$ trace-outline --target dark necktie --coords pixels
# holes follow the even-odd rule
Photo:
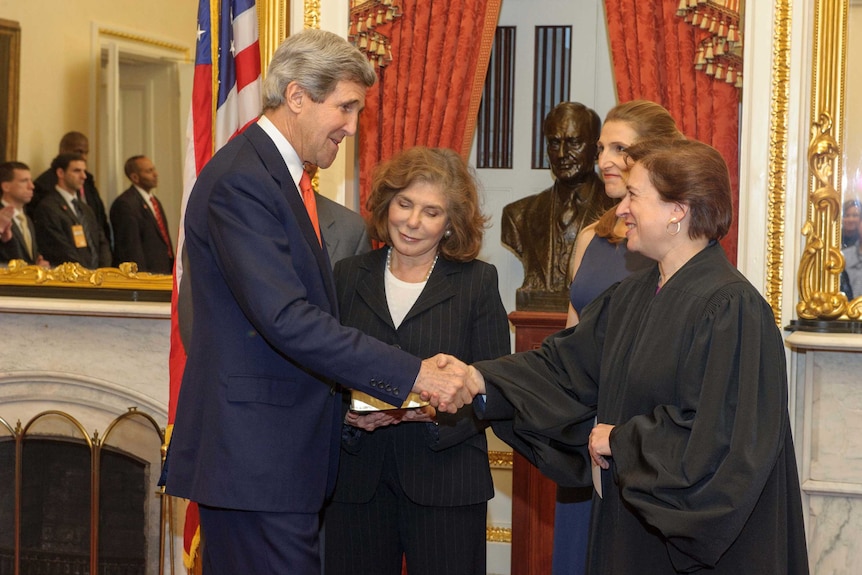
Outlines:
[[[33,260],[35,254],[32,253],[32,239],[27,221],[23,212],[18,212],[14,217],[24,242],[27,255],[29,259]]]
[[[72,205],[74,209],[77,219],[83,223],[83,214],[80,201],[77,197],[72,200]]]
[[[173,252],[170,238],[164,216],[158,201],[154,196],[151,196],[152,210],[161,236],[167,247],[168,258],[173,258]]]

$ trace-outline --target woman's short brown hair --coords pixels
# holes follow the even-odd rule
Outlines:
[[[451,234],[440,241],[440,253],[447,259],[455,261],[471,261],[478,256],[488,218],[481,213],[476,179],[460,155],[451,149],[416,146],[402,152],[377,167],[373,174],[371,194],[367,202],[367,208],[370,213],[369,234],[372,239],[391,245],[388,227],[389,205],[396,194],[417,182],[438,186],[447,200],[446,210]]]
[[[727,234],[732,220],[732,204],[729,171],[721,155],[715,148],[695,140],[665,139],[649,139],[640,141],[626,150],[629,160],[629,165],[640,164],[648,171],[650,181],[664,201],[684,204],[689,207],[689,237],[693,239],[704,237],[711,240],[719,240]]]

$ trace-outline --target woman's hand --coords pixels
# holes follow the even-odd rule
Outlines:
[[[435,421],[436,415],[436,411],[434,407],[429,405],[418,408],[403,410],[403,414],[400,421],[407,422],[423,422],[430,423]]]
[[[352,426],[357,427],[365,431],[370,432],[377,428],[399,423],[400,419],[388,411],[378,411],[366,413],[360,413],[352,411],[348,411],[345,417],[345,423]]]
[[[609,463],[606,458],[612,456],[609,440],[610,433],[615,426],[606,424],[597,424],[592,430],[589,437],[589,453],[591,458],[594,463],[603,469],[609,469]]]
[[[389,410],[364,413],[349,411],[345,417],[345,423],[369,432],[375,429],[404,422],[434,422],[436,417],[436,411],[431,405],[418,408]]]

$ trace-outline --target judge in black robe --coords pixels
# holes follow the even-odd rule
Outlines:
[[[642,161],[651,183],[669,175],[674,196],[657,191],[673,218],[655,224],[646,210],[629,209],[644,196],[632,171],[628,195],[616,212],[630,225],[629,247],[658,260],[658,264],[611,287],[585,309],[578,325],[548,338],[540,349],[474,365],[484,378],[485,400],[477,399],[477,410],[490,420],[497,433],[559,484],[575,486],[591,485],[591,459],[602,463],[599,479],[602,496],[594,495],[587,573],[594,575],[701,573],[736,575],[743,573],[808,574],[800,492],[787,407],[787,382],[783,342],[769,305],[728,261],[717,241],[729,226],[729,178],[701,164],[724,164],[717,152],[698,142],[686,141],[674,144],[647,142],[629,148],[631,159]],[[719,211],[702,209],[703,201],[679,189],[688,177],[701,193],[720,180],[719,190],[728,189],[727,202],[705,201]],[[690,241],[691,256],[674,262],[675,244]],[[665,224],[670,239],[660,237]]]

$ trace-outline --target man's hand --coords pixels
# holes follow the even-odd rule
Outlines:
[[[478,391],[474,381],[469,375],[468,366],[456,358],[441,353],[431,358],[423,360],[413,391],[420,394],[424,401],[429,401],[437,410],[454,413],[461,407],[471,401]]]
[[[14,213],[14,207],[10,205],[11,206],[6,206],[0,209],[0,241],[7,242],[11,240],[13,236],[12,228]]]

